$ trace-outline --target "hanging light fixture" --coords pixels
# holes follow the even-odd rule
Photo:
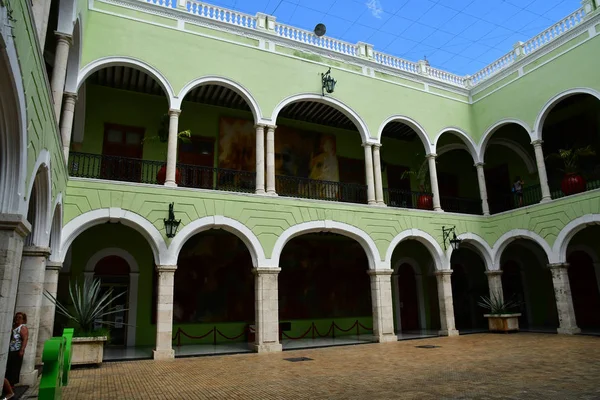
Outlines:
[[[322,95],[325,96],[325,91],[329,94],[333,93],[336,85],[337,81],[333,79],[330,74],[331,70],[331,68],[329,68],[327,72],[324,74],[322,72]]]
[[[447,247],[446,243],[447,239],[451,236],[449,235],[452,234],[452,238],[449,239],[450,245],[452,246],[453,250],[457,250],[460,246],[460,244],[462,240],[457,238],[456,235],[455,230],[455,226],[446,229],[444,226],[442,227],[443,235],[444,248],[446,251]]]
[[[181,220],[175,220],[174,213],[174,203],[170,203],[169,206],[169,214],[168,219],[164,219],[164,224],[167,238],[172,238],[175,236]]]

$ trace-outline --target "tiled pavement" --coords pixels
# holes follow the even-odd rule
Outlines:
[[[452,338],[439,338],[378,344],[293,351],[271,354],[251,354],[179,359],[161,362],[145,361],[105,363],[99,368],[72,371],[69,386],[63,391],[63,399],[272,399],[590,399],[600,399],[600,338],[596,337],[520,333],[511,335],[477,334]],[[313,361],[289,362],[283,358],[309,356]],[[414,347],[428,344],[442,347],[426,349]]]

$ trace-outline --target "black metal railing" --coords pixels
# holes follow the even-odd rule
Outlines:
[[[180,181],[179,186],[213,190],[254,193],[256,188],[256,176],[255,172],[242,171],[184,164],[177,164],[177,170],[180,175]]]
[[[482,213],[481,199],[466,198],[460,197],[440,196],[441,207],[444,211],[448,212],[452,212],[468,214],[481,215]]]
[[[143,183],[156,184],[157,180],[156,176],[164,164],[163,162],[113,156],[71,152],[70,154],[68,167],[69,175],[73,177],[78,177],[132,182]]]
[[[529,185],[524,187],[521,193],[511,192],[499,198],[488,198],[488,203],[491,213],[493,214],[539,203],[542,197],[541,187],[538,183],[537,185]]]
[[[305,178],[288,176],[276,175],[276,193],[281,196],[343,202],[356,203],[362,204],[367,203],[367,186],[359,184],[313,180]]]
[[[398,189],[384,188],[384,200],[387,205],[391,207],[408,208],[414,208],[432,210],[433,208],[432,201],[433,197],[432,193],[407,191]]]

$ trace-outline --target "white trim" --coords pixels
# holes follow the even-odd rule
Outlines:
[[[133,228],[145,237],[153,251],[154,261],[157,265],[170,265],[163,260],[167,254],[167,246],[161,234],[153,224],[143,217],[136,213],[118,208],[103,208],[89,211],[75,218],[67,223],[63,228],[63,235],[60,252],[55,256],[51,254],[51,261],[63,262],[66,254],[74,240],[85,230],[96,225],[108,222],[119,222],[126,226]]]
[[[92,61],[82,68],[79,74],[77,82],[77,90],[88,76],[100,69],[112,66],[126,66],[141,70],[155,79],[164,90],[168,98],[170,109],[175,101],[175,96],[171,85],[164,75],[157,69],[144,61],[136,58],[125,56],[108,56]]]
[[[57,195],[55,200],[53,209],[53,213],[50,217],[49,225],[50,229],[49,245],[51,250],[51,254],[60,252],[60,248],[62,237],[63,206],[62,201],[62,192]]]
[[[286,98],[277,105],[274,110],[271,117],[271,123],[276,125],[277,118],[281,110],[286,106],[292,103],[302,101],[309,101],[321,103],[330,106],[346,115],[354,124],[360,133],[363,143],[373,144],[374,143],[379,143],[371,137],[367,125],[359,115],[359,114],[339,100],[332,97],[309,93],[297,94]]]
[[[206,77],[197,78],[186,84],[181,90],[177,96],[173,101],[171,108],[176,109],[181,109],[181,105],[186,95],[192,90],[202,85],[213,84],[225,87],[234,91],[242,97],[250,107],[254,117],[255,124],[261,123],[262,119],[263,119],[262,112],[258,103],[249,91],[242,85],[230,79],[217,76],[204,76]]]
[[[558,257],[547,242],[542,237],[535,233],[527,230],[519,229],[514,229],[502,235],[495,243],[492,249],[493,270],[498,270],[500,265],[501,256],[506,247],[512,242],[519,239],[529,239],[539,245],[544,251],[549,263],[558,263]]]
[[[480,140],[477,148],[478,154],[480,159],[484,162],[484,157],[487,146],[489,141],[495,132],[504,126],[510,124],[515,124],[520,126],[525,130],[529,137],[527,141],[530,141],[531,133],[531,129],[529,125],[525,122],[519,119],[511,118],[506,118],[498,121],[494,123],[488,127]]]
[[[74,21],[75,23],[76,7],[75,0],[59,0],[59,6],[57,28],[57,32],[65,33],[70,35],[73,29]]]
[[[446,153],[457,150],[463,150],[468,153],[471,154],[468,147],[463,143],[451,143],[442,146],[436,150],[434,154],[436,154],[438,157]]]
[[[424,146],[425,154],[429,154],[433,152],[433,148],[429,136],[423,127],[417,122],[409,117],[401,115],[393,115],[385,120],[380,126],[378,131],[377,140],[380,144],[384,128],[390,123],[395,121],[400,122],[405,124],[415,131]]]
[[[600,92],[591,88],[580,87],[576,88],[573,88],[559,93],[546,102],[538,114],[534,125],[534,129],[531,133],[531,140],[534,141],[543,139],[542,135],[543,125],[547,116],[550,112],[559,102],[568,97],[579,94],[587,94],[596,97],[596,99],[600,100]]]
[[[579,232],[588,226],[600,224],[600,214],[588,214],[575,219],[568,223],[558,234],[553,246],[553,251],[557,257],[557,263],[567,262],[567,251],[568,245],[572,238]]]
[[[29,221],[32,226],[32,244],[36,246],[47,247],[49,243],[50,231],[50,220],[52,213],[51,182],[50,154],[47,149],[42,149],[39,154],[31,175],[29,181],[26,200],[28,204],[26,214],[28,213],[30,207],[35,207],[34,211],[34,221]],[[35,184],[35,200],[36,204],[31,205],[31,199],[34,186]]]
[[[193,221],[186,225],[172,240],[165,255],[162,265],[177,265],[179,254],[183,246],[190,238],[199,233],[211,229],[222,229],[233,234],[243,241],[251,255],[254,268],[266,266],[264,251],[260,242],[256,236],[250,229],[240,222],[230,218],[222,216],[208,216]]]
[[[456,136],[461,139],[463,143],[467,146],[469,154],[471,154],[475,164],[476,163],[480,162],[477,147],[472,138],[463,130],[459,128],[455,127],[448,127],[441,130],[436,136],[433,142],[433,149],[436,153],[438,143],[441,136],[445,133],[450,133]]]
[[[129,273],[139,273],[140,271],[139,266],[135,258],[127,251],[121,248],[115,247],[108,248],[104,248],[98,251],[91,256],[85,266],[84,272],[90,272],[94,273],[96,266],[100,261],[106,257],[111,256],[116,256],[121,258],[127,262],[130,268]]]
[[[281,234],[274,245],[271,255],[271,259],[265,261],[268,263],[264,266],[275,268],[279,266],[279,260],[282,252],[286,244],[294,238],[305,234],[321,232],[331,232],[345,236],[355,240],[362,246],[368,259],[370,270],[389,269],[389,262],[385,263],[381,261],[380,255],[376,245],[372,238],[364,231],[354,226],[344,223],[328,220],[321,220],[302,223],[290,227]]]
[[[525,165],[527,169],[529,174],[533,174],[537,172],[537,167],[536,162],[533,157],[532,158],[526,149],[517,142],[509,139],[501,138],[497,138],[490,140],[488,145],[494,145],[503,146],[511,150],[522,160]],[[481,160],[483,160],[483,153],[481,156]]]
[[[404,240],[413,239],[423,244],[430,252],[434,261],[435,270],[450,270],[450,264],[438,242],[428,233],[417,229],[410,229],[401,232],[392,239],[386,253],[385,261],[386,265],[390,265],[395,248]]]
[[[457,238],[470,245],[474,248],[476,253],[483,259],[486,271],[496,270],[498,266],[494,266],[493,261],[493,251],[491,246],[480,236],[470,232],[466,232],[456,236]],[[446,253],[447,260],[451,260],[451,257],[454,250],[453,250],[452,246],[448,246]]]
[[[73,44],[70,46],[67,63],[67,70],[65,84],[65,92],[72,93],[77,93],[78,85],[78,75],[81,61],[82,43],[82,36],[81,17],[80,16],[74,24],[72,36]]]

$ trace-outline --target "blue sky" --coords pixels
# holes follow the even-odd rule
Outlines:
[[[462,75],[473,74],[509,51],[517,41],[526,41],[580,7],[580,0],[211,0],[207,2],[254,15],[257,11],[277,16],[277,21],[312,31],[315,25],[320,22],[327,26],[327,36],[355,43],[361,41],[373,44],[376,50],[414,61],[427,57],[432,66]]]

